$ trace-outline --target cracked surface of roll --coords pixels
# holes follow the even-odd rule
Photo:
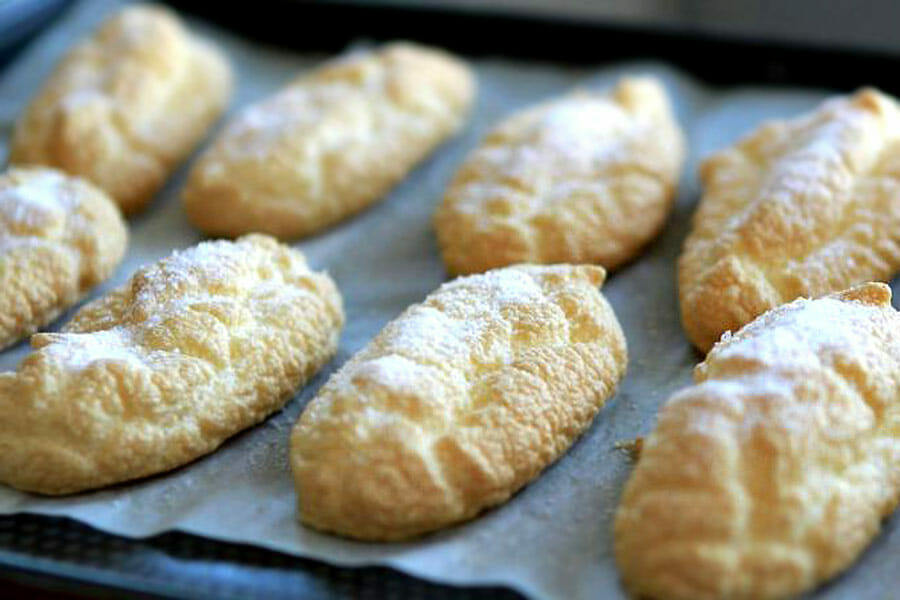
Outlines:
[[[605,273],[599,266],[516,266],[449,282],[391,322],[362,350],[333,375],[307,407],[292,432],[291,459],[302,521],[319,529],[367,540],[394,540],[412,537],[474,517],[486,508],[504,502],[561,455],[588,426],[624,374],[627,362],[626,341],[612,309],[599,291]]]
[[[310,271],[302,254],[267,237],[255,235],[236,240],[203,243],[138,270],[129,283],[83,307],[61,333],[38,334],[32,337],[33,350],[14,372],[0,373],[0,481],[24,490],[50,494],[70,493],[154,474],[178,467],[216,449],[225,439],[258,422],[279,408],[334,354],[343,322],[341,299],[331,278]]]
[[[794,597],[830,579],[851,565],[877,534],[882,520],[896,509],[900,493],[900,316],[890,303],[891,291],[885,284],[871,283],[816,300],[800,299],[767,312],[734,335],[724,337],[695,370],[695,384],[675,394],[661,409],[655,431],[644,441],[641,455],[624,492],[615,522],[615,554],[626,587],[635,597],[662,599],[776,599]]]
[[[580,91],[518,112],[492,130],[464,162],[450,184],[434,220],[445,264],[452,274],[474,273],[519,262],[548,263],[597,263],[610,270],[631,259],[658,233],[671,209],[684,157],[684,141],[662,84],[651,78],[623,78],[609,93]]]
[[[108,278],[123,258],[129,233],[117,207],[103,192],[85,181],[45,168],[12,168],[0,176],[0,350],[46,326],[94,287]]]
[[[265,232],[285,239],[306,236],[343,219],[379,200],[419,162],[462,125],[473,99],[475,88],[474,76],[463,62],[439,50],[406,43],[392,43],[375,50],[350,53],[302,76],[273,96],[249,107],[232,120],[193,167],[182,198],[192,223],[207,234],[231,236],[253,231]]]
[[[866,88],[850,96],[829,100],[811,113],[792,120],[767,123],[729,149],[715,153],[702,164],[699,175],[705,190],[679,262],[679,291],[683,324],[692,342],[705,353],[727,329],[733,331],[769,309],[798,297],[819,297],[866,281],[890,279],[900,268],[900,109],[895,99]]]
[[[166,8],[150,5],[138,5],[124,8],[104,22],[94,34],[69,51],[34,98],[16,124],[11,145],[10,161],[15,164],[40,164],[54,167],[89,180],[108,193],[126,214],[141,210],[165,181],[173,169],[187,156],[226,107],[231,90],[230,67],[218,49],[188,32],[176,16]]]

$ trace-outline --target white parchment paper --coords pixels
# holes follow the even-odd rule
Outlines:
[[[680,325],[675,288],[675,261],[699,192],[695,175],[698,158],[730,143],[766,118],[793,116],[816,105],[827,92],[769,88],[711,89],[661,63],[621,64],[576,69],[557,64],[524,63],[499,57],[474,61],[481,87],[472,120],[461,135],[437,151],[380,204],[327,232],[298,244],[314,267],[330,271],[344,295],[348,320],[336,359],[283,410],[258,427],[234,437],[217,452],[177,471],[112,489],[59,499],[31,496],[0,486],[0,514],[23,512],[68,516],[113,534],[140,537],[174,529],[221,540],[242,542],[342,565],[384,565],[447,584],[505,584],[536,598],[623,598],[612,557],[611,520],[629,470],[628,457],[614,445],[650,430],[658,406],[676,389],[689,382],[691,369],[698,358],[687,342]],[[506,504],[473,521],[411,543],[377,545],[353,542],[317,533],[297,524],[287,456],[288,433],[303,407],[328,375],[409,304],[421,300],[445,279],[431,226],[432,214],[455,167],[491,125],[510,111],[576,87],[603,88],[625,74],[655,73],[667,84],[691,147],[676,208],[664,232],[638,260],[612,274],[604,289],[623,325],[629,343],[630,369],[618,392],[585,435],[558,463]],[[0,82],[0,121],[7,141],[11,124],[65,49],[117,7],[117,2],[83,0],[24,54]],[[130,220],[131,240],[127,256],[114,278],[93,292],[92,298],[125,281],[136,268],[202,239],[186,220],[178,195],[187,168],[181,168],[146,212]],[[322,58],[263,47],[193,20],[192,26],[221,43],[238,72],[234,110],[272,91]],[[823,598],[890,598],[900,565],[900,519],[894,518],[856,567],[816,595]],[[26,343],[0,354],[0,369],[13,369],[28,350]]]

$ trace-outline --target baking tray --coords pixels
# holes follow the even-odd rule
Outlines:
[[[372,3],[283,1],[254,3],[254,11],[229,3],[173,2],[176,7],[232,28],[264,43],[317,52],[340,50],[361,34],[372,40],[410,38],[448,48],[466,56],[500,55],[521,60],[596,65],[627,59],[660,58],[709,83],[727,85],[750,83],[801,86],[847,90],[866,82],[898,94],[900,82],[891,80],[900,57],[845,48],[805,47],[689,32],[564,19],[534,18],[479,11],[385,6]],[[222,543],[182,533],[169,533],[138,541],[105,534],[70,519],[20,515],[0,518],[0,578],[22,585],[98,597],[110,596],[236,598],[256,597],[465,598],[515,598],[516,593],[500,588],[455,588],[432,584],[383,568],[343,569],[250,546]]]

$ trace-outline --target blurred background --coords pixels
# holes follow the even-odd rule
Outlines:
[[[900,36],[897,31],[900,20],[900,2],[891,0],[571,0],[392,0],[382,3],[403,6],[461,7],[470,10],[493,10],[528,15],[612,21],[637,25],[646,25],[692,31],[827,45],[838,44],[862,49],[900,51]]]
[[[889,0],[634,0],[284,0],[254,0],[251,11],[244,2],[211,2],[207,0],[184,0],[170,3],[205,13],[240,14],[247,27],[278,29],[285,24],[281,17],[288,15],[296,16],[309,9],[352,7],[438,11],[454,10],[469,13],[497,13],[524,17],[620,25],[689,34],[694,33],[744,39],[893,53],[900,53],[900,36],[896,33],[900,18],[900,2]],[[76,0],[0,0],[0,61],[7,61],[23,43]],[[348,34],[359,35],[366,26],[366,21],[349,19],[344,24]],[[312,36],[319,38],[326,33],[305,31],[299,37]],[[296,22],[290,22],[292,36],[298,37]],[[465,32],[451,32],[462,37]]]

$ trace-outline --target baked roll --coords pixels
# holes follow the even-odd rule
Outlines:
[[[850,566],[878,533],[881,521],[895,509],[900,496],[900,314],[890,306],[890,289],[882,283],[870,283],[816,300],[800,299],[769,311],[733,335],[725,335],[695,371],[695,385],[676,393],[661,409],[655,431],[644,441],[641,455],[622,497],[614,525],[615,553],[625,586],[634,597],[665,599],[778,599],[795,597],[832,578]]]
[[[128,6],[107,20],[91,37],[75,46],[63,59],[16,123],[11,145],[11,163],[48,165],[87,179],[108,193],[127,215],[142,210],[177,165],[191,152],[226,107],[231,91],[231,70],[225,58],[215,47],[188,32],[178,18],[166,8],[150,5]]]
[[[220,241],[201,244],[137,271],[129,283],[83,307],[61,333],[38,334],[32,337],[33,352],[24,359],[16,372],[0,373],[0,481],[23,490],[48,494],[72,493],[167,471],[210,453],[229,437],[257,423],[279,408],[334,354],[343,322],[341,297],[329,276],[310,271],[302,254],[265,236],[247,236],[234,242]]]
[[[852,95],[827,101],[814,112],[792,120],[769,122],[731,148],[715,153],[702,164],[699,175],[705,189],[679,262],[678,279],[682,318],[688,337],[705,353],[725,331],[737,329],[765,311],[796,298],[819,296],[870,280],[889,280],[900,268],[900,111],[895,100],[874,90],[865,89]]]
[[[627,358],[625,338],[613,311],[599,291],[605,272],[597,266],[515,266],[446,283],[420,304],[411,306],[334,374],[306,408],[291,435],[291,461],[298,495],[300,519],[311,527],[365,540],[397,540],[418,535],[472,518],[485,509],[504,502],[565,452],[590,423],[625,373]]]
[[[120,262],[126,250],[128,231],[117,207],[107,195],[87,182],[47,168],[12,168],[0,176],[0,349],[7,347],[50,323],[94,287],[108,278]]]
[[[376,50],[349,54],[297,79],[275,95],[247,108],[231,121],[193,167],[182,198],[189,218],[195,226],[210,235],[233,236],[258,230],[286,239],[306,236],[350,216],[381,198],[419,162],[462,125],[472,101],[476,83],[467,65],[440,50],[404,43],[393,43]]]
[[[547,263],[597,263],[610,270],[633,258],[658,233],[671,209],[684,157],[684,141],[663,86],[652,78],[626,78],[608,93],[578,92],[518,112],[493,129],[463,163],[451,183],[433,219],[445,264],[450,274],[473,273],[520,262]]]

